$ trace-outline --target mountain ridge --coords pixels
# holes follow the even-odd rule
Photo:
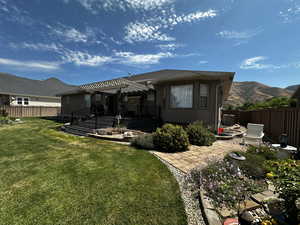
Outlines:
[[[43,80],[36,80],[18,76],[12,74],[0,72],[0,93],[11,93],[27,95],[50,96],[56,96],[56,94],[70,90],[75,89],[73,88],[77,86],[67,84],[58,79],[54,77],[51,77],[47,79]]]
[[[290,97],[294,94],[294,90],[297,85],[290,86],[286,88],[273,87],[254,81],[245,81],[243,82],[233,82],[231,90],[228,98],[225,104],[225,105],[229,105],[236,106],[241,105],[247,102],[255,103],[256,102],[264,101],[271,98],[276,97]]]

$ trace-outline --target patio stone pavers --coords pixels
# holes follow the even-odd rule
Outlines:
[[[235,138],[231,140],[219,140],[215,142],[212,146],[190,146],[189,151],[183,152],[171,153],[167,153],[155,151],[151,152],[156,155],[156,156],[166,161],[175,167],[186,173],[187,173],[191,170],[196,167],[205,167],[210,160],[216,160],[221,159],[230,152],[235,151],[245,151],[246,147],[240,144],[243,140],[240,138]]]

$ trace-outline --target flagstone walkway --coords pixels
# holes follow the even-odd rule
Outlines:
[[[205,167],[210,160],[215,160],[222,159],[228,153],[234,151],[245,151],[247,147],[239,144],[243,141],[241,138],[235,138],[231,140],[219,140],[215,142],[212,146],[193,146],[195,145],[190,146],[190,150],[185,152],[170,153],[166,153],[154,151],[151,152],[163,160],[167,161],[169,163],[183,172],[188,173],[192,169],[196,167]]]

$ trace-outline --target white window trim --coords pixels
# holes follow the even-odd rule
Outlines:
[[[30,98],[28,97],[17,97],[16,95],[15,99],[17,107],[18,106],[29,106],[30,104]],[[25,104],[25,99],[28,99],[28,104]],[[17,100],[21,99],[21,104],[19,104],[19,101]]]
[[[28,97],[24,97],[23,100],[23,105],[25,106],[29,106],[30,104],[29,105],[30,101],[30,98]],[[28,104],[25,104],[25,99],[27,99]]]

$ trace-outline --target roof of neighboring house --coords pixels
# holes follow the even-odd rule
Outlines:
[[[5,73],[0,73],[0,93],[4,94],[17,95],[33,96],[40,97],[46,97],[50,96],[55,97],[57,93],[67,91],[72,89],[76,86],[66,84],[59,80],[55,78],[50,78],[46,80],[34,80],[13,75]]]
[[[295,98],[300,99],[300,86],[295,92],[292,97],[293,98]]]
[[[80,93],[84,93],[94,91],[98,91],[109,92],[110,90],[114,90],[122,88],[122,92],[146,91],[147,90],[153,89],[153,85],[161,82],[165,82],[177,80],[192,80],[196,79],[205,80],[222,80],[224,84],[224,96],[227,97],[229,93],[234,75],[236,73],[230,72],[226,72],[200,71],[178,70],[162,70],[158,71],[152,72],[136,75],[134,75],[116,79],[103,81],[82,85],[78,87],[71,90],[57,95],[64,95]]]

